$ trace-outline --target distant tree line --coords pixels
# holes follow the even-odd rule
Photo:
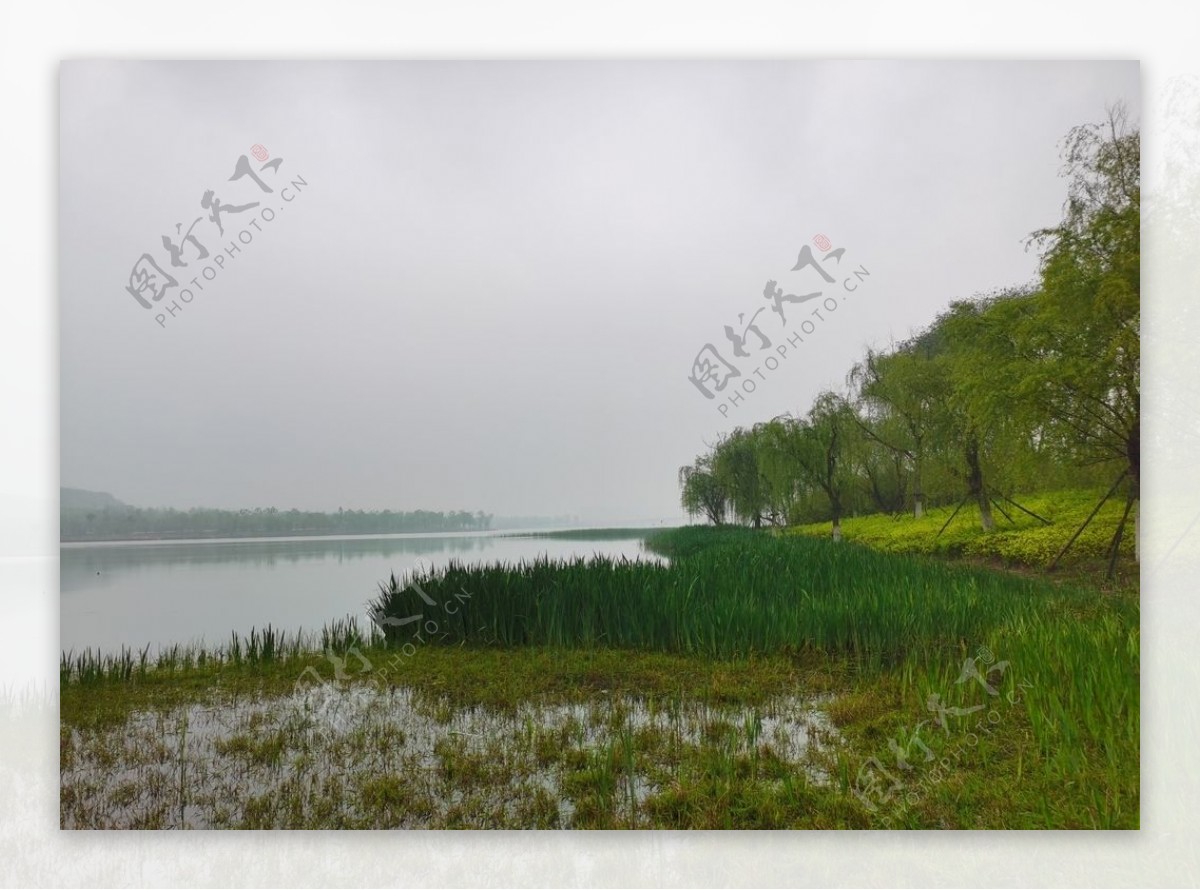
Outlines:
[[[927,329],[887,349],[871,350],[848,372],[844,391],[820,393],[808,410],[733,429],[678,472],[684,509],[713,523],[788,524],[832,520],[832,536],[840,538],[840,518],[851,513],[910,511],[919,517],[929,505],[956,504],[976,509],[983,531],[994,529],[994,510],[1017,511],[1021,492],[1085,485],[1108,491],[1105,500],[1123,490],[1127,518],[1140,495],[1140,137],[1118,105],[1103,124],[1078,126],[1067,136],[1063,156],[1069,192],[1060,224],[1031,234],[1029,243],[1040,251],[1041,269],[1037,284],[952,303]],[[1122,520],[1112,545],[1114,558],[1126,520]]]
[[[494,516],[482,512],[384,511],[339,510],[335,513],[305,512],[294,509],[282,511],[277,508],[230,510],[196,508],[189,510],[141,508],[123,506],[98,509],[65,508],[60,511],[60,536],[63,541],[200,537],[234,537],[479,531],[490,529]]]

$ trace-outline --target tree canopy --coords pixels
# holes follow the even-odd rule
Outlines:
[[[1028,245],[1040,254],[1038,281],[957,300],[910,340],[872,349],[848,371],[844,393],[820,392],[808,410],[732,431],[680,472],[684,508],[715,523],[731,519],[755,526],[831,520],[835,539],[843,514],[911,510],[919,517],[928,505],[975,503],[983,532],[993,530],[992,506],[1020,494],[1059,486],[1126,487],[1126,517],[1140,493],[1140,135],[1119,104],[1099,123],[1077,126],[1066,135],[1061,152],[1067,193],[1060,222],[1030,234]],[[1114,560],[1124,525],[1123,520],[1111,547]]]

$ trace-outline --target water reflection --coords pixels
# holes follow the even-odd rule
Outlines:
[[[188,566],[235,563],[247,566],[268,568],[284,563],[292,565],[306,561],[345,561],[397,556],[426,557],[437,555],[463,557],[494,549],[497,536],[464,535],[444,536],[357,538],[309,537],[305,538],[152,542],[61,545],[62,591],[96,586],[91,577],[98,574],[101,578],[153,566]]]
[[[600,554],[616,557],[658,559],[644,550],[641,539],[632,532],[629,537],[597,540],[515,537],[511,533],[220,540],[119,543],[63,544],[60,552],[61,646],[64,650],[136,648],[194,642],[223,643],[233,630],[243,634],[269,623],[288,632],[311,631],[348,614],[365,616],[365,606],[392,572],[400,576],[418,563],[440,567],[449,561],[513,563],[542,556],[559,559]]]
[[[653,826],[656,818],[646,803],[673,783],[685,752],[705,752],[709,760],[723,763],[747,787],[771,788],[781,767],[805,785],[828,786],[832,760],[842,740],[822,707],[829,699],[785,696],[756,707],[717,704],[695,699],[659,701],[607,695],[572,704],[523,703],[512,713],[478,707],[456,708],[399,687],[386,691],[363,684],[323,684],[274,698],[243,698],[133,714],[124,726],[93,732],[72,731],[61,756],[63,828],[491,828],[574,827],[578,799],[597,802],[581,775],[613,790],[602,798],[615,824],[632,828]],[[758,779],[752,772],[758,762],[775,764]]]

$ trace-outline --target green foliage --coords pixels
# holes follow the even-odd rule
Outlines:
[[[698,460],[726,470],[720,477],[739,521],[802,524],[831,519],[835,538],[841,516],[873,512],[895,514],[909,506],[916,517],[930,504],[956,504],[966,496],[971,504],[961,517],[979,523],[978,536],[959,522],[939,536],[922,523],[870,534],[872,546],[899,553],[947,553],[1000,558],[1037,566],[1047,565],[1075,531],[1066,520],[1047,529],[1008,528],[996,500],[1062,488],[1110,487],[1118,474],[1130,501],[1138,499],[1140,471],[1140,135],[1118,105],[1101,124],[1078,126],[1067,135],[1063,157],[1068,196],[1060,224],[1034,233],[1029,240],[1041,252],[1041,275],[1036,285],[1011,288],[951,303],[926,329],[887,350],[870,349],[848,374],[848,399],[822,392],[804,418],[783,417],[734,431]],[[1102,557],[1122,508],[1113,503],[1073,546],[1082,557]],[[1133,534],[1126,534],[1120,553],[1133,553]]]
[[[248,635],[239,636],[235,631],[225,646],[207,647],[201,644],[182,645],[176,644],[160,648],[152,658],[149,644],[140,651],[123,646],[120,651],[107,653],[89,648],[81,652],[65,651],[60,654],[60,685],[93,685],[110,681],[127,682],[145,681],[159,675],[216,667],[225,664],[236,666],[259,666],[276,664],[315,652],[343,651],[356,646],[362,648],[382,642],[382,636],[372,624],[363,630],[356,616],[349,617],[326,624],[317,635],[300,632],[290,634],[268,625],[264,629],[252,628]]]
[[[730,493],[724,480],[718,477],[712,455],[701,455],[691,465],[682,467],[678,475],[681,492],[681,505],[692,518],[702,516],[714,525],[721,525],[725,520],[729,509]]]
[[[421,623],[390,628],[388,641],[342,624],[319,642],[331,650],[360,645],[376,667],[401,659],[393,679],[427,704],[440,724],[481,707],[512,713],[559,701],[601,703],[609,735],[585,744],[583,725],[557,733],[535,723],[500,746],[473,752],[457,737],[437,747],[435,770],[445,794],[463,795],[495,786],[496,775],[519,761],[561,772],[563,793],[573,802],[575,827],[880,827],[850,792],[856,773],[869,760],[896,762],[886,740],[911,738],[935,692],[956,706],[991,706],[972,715],[985,725],[965,757],[954,753],[968,726],[922,734],[941,762],[954,764],[945,780],[925,785],[915,776],[916,805],[888,815],[898,827],[1137,827],[1139,787],[1139,611],[1136,599],[912,556],[887,556],[856,545],[734,527],[691,527],[654,534],[649,543],[672,562],[670,566],[600,560],[446,569],[415,578],[432,606],[410,584],[389,580],[380,593],[396,617],[420,614]],[[156,666],[134,652],[103,662],[64,658],[63,717],[65,761],[110,756],[96,728],[110,727],[124,749],[132,710],[290,694],[306,664],[327,677],[328,662],[271,632],[234,639],[217,660],[196,651],[161,653]],[[379,763],[404,747],[403,734],[387,744],[361,732],[321,754],[293,724],[246,725],[205,768],[211,774],[322,761],[340,770],[352,747],[370,763],[353,781],[374,782],[355,824],[377,827],[433,817],[420,782],[382,782]],[[838,730],[838,742],[821,761],[830,782],[812,782],[773,755],[761,712],[710,720],[702,739],[685,743],[651,727],[635,730],[619,716],[625,700],[699,709],[713,716],[722,704],[750,707],[794,692],[835,696],[821,707]],[[341,824],[332,787],[298,801],[284,790],[254,795],[244,814],[248,825],[330,827]],[[963,678],[963,665],[983,650],[994,655],[996,695]],[[508,816],[523,827],[554,824],[555,800],[542,797]],[[1063,520],[1091,505],[1088,492],[1027,505]],[[501,817],[450,810],[445,824],[480,824]],[[98,812],[64,796],[64,808],[79,818]],[[639,805],[635,777],[648,778],[654,787]],[[421,652],[410,660],[396,650],[412,644]],[[279,728],[293,734],[284,753]],[[93,794],[75,781],[71,794]]]
[[[713,451],[711,459],[712,473],[723,491],[727,493],[730,509],[739,521],[759,527],[769,510],[770,496],[768,484],[763,475],[759,452],[761,442],[755,432],[738,428],[722,440]]]
[[[1138,747],[1138,608],[1135,600],[1100,598],[1096,593],[1039,580],[916,557],[881,553],[850,544],[734,528],[714,529],[691,527],[655,535],[650,544],[671,557],[670,566],[605,560],[527,563],[516,566],[450,567],[384,586],[377,605],[387,616],[408,616],[422,608],[417,588],[438,603],[469,590],[454,621],[441,621],[434,644],[651,650],[725,658],[805,652],[849,660],[864,676],[889,676],[921,694],[954,689],[969,645],[999,653],[1032,688],[1023,687],[1022,717],[1050,772],[1061,781],[1073,780],[1088,760],[1129,799],[1136,796],[1136,779],[1126,767]],[[847,522],[847,534],[862,539],[890,523],[885,539],[893,551],[916,549],[938,516],[916,520],[875,517]],[[1034,504],[1067,528],[1089,503],[1087,492]],[[964,551],[984,539],[970,522],[950,535]],[[412,632],[389,628],[390,645],[404,645]],[[1008,533],[988,537],[1011,542]]]
[[[1078,446],[1084,459],[1118,461],[1138,478],[1140,462],[1140,134],[1128,122],[1123,107],[1112,109],[1105,123],[1077,127],[1068,135],[1064,171],[1070,182],[1065,217],[1057,227],[1036,232],[1034,238],[1043,249],[1042,294],[1026,324],[1017,328],[1014,340],[1022,355],[1030,358],[1027,385],[1029,396]]]
[[[658,535],[650,543],[671,553],[670,565],[600,558],[560,562],[541,559],[516,565],[465,566],[458,563],[385,583],[375,603],[390,644],[401,645],[412,640],[415,615],[427,616],[436,643],[514,646],[605,646],[728,657],[805,648],[852,655],[873,666],[896,661],[909,651],[936,652],[964,638],[979,638],[999,622],[1033,614],[1035,603],[1050,590],[1038,582],[924,560],[882,555],[861,547],[842,547],[801,537],[776,537],[738,528],[714,529],[690,528]]]
[[[929,510],[920,520],[909,516],[872,515],[845,520],[842,525],[845,538],[884,553],[992,558],[1036,568],[1046,568],[1081,525],[1104,494],[1103,489],[1053,492],[1034,496],[1019,496],[1015,499],[1023,506],[1053,523],[1045,525],[1007,502],[1000,502],[1013,521],[999,517],[996,532],[982,532],[970,505],[964,506],[944,532],[937,534],[950,518],[955,507],[949,506]],[[1072,546],[1069,558],[1074,561],[1104,558],[1123,511],[1123,504],[1114,498],[1109,500]],[[828,524],[816,523],[790,529],[789,533],[810,536],[828,536]],[[1123,536],[1122,553],[1131,557],[1134,547],[1132,533]]]

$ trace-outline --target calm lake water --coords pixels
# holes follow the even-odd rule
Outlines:
[[[324,624],[352,613],[366,627],[366,603],[378,593],[378,583],[422,565],[440,566],[452,559],[465,563],[517,562],[545,555],[556,559],[601,554],[654,560],[658,557],[644,550],[640,538],[591,540],[504,536],[509,532],[436,535],[351,536],[88,544],[62,544],[60,558],[60,630],[62,650],[138,648],[202,641],[214,646],[225,643],[233,630],[242,635],[269,624],[289,632],[319,630]]]

